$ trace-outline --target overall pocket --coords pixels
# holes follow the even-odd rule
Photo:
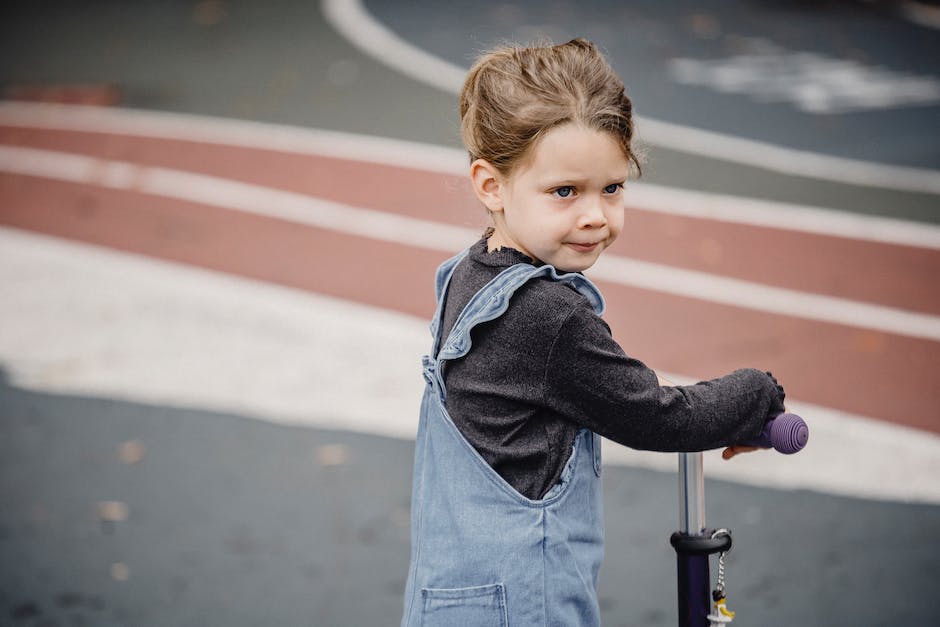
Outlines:
[[[479,627],[508,627],[508,617],[505,599],[505,590],[503,584],[488,585],[462,588],[440,589],[422,589],[422,627],[452,627],[456,626]]]

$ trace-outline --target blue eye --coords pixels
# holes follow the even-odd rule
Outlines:
[[[612,184],[607,186],[604,190],[605,193],[610,194],[614,194],[622,188],[624,184],[618,183],[616,184]]]
[[[574,192],[573,187],[569,186],[565,186],[555,189],[553,193],[562,198],[567,198]]]

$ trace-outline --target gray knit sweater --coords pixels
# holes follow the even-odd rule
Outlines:
[[[539,277],[518,288],[505,315],[472,329],[473,348],[465,357],[447,363],[443,374],[448,393],[447,410],[461,432],[498,474],[523,495],[533,499],[541,498],[559,479],[579,429],[585,427],[613,441],[638,449],[669,452],[706,450],[744,442],[757,436],[766,421],[783,411],[783,390],[770,374],[753,369],[740,369],[726,376],[689,386],[660,387],[655,373],[638,360],[625,354],[613,337],[607,324],[594,312],[587,300],[571,287]],[[446,296],[442,331],[446,337],[468,300],[500,271],[516,263],[532,263],[532,259],[508,247],[488,254],[485,240],[479,240],[456,268]]]

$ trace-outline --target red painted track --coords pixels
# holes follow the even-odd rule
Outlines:
[[[655,213],[632,207],[628,212],[626,230],[611,251],[624,256],[800,290],[940,315],[940,290],[935,289],[940,251],[886,244]],[[54,150],[211,175],[292,191],[352,205],[442,222],[483,227],[486,219],[464,178],[376,164],[275,152],[268,150],[108,134],[0,127],[0,143],[7,145]]]
[[[445,254],[229,210],[128,191],[0,173],[0,223],[156,257],[173,260],[429,317],[433,308],[432,273]],[[773,370],[793,398],[940,433],[939,342],[770,314],[600,282],[609,304],[607,318],[624,349],[658,369],[705,378],[745,365]],[[612,250],[615,254],[798,290],[940,315],[940,290],[936,290],[940,251],[661,214],[630,208],[626,232]],[[383,165],[246,148],[98,133],[0,127],[0,145],[30,147],[212,175],[433,221],[482,227],[484,219],[463,178]]]

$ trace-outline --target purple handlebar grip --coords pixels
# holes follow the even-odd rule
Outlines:
[[[808,427],[803,419],[796,414],[784,413],[766,423],[762,432],[758,438],[745,444],[767,448],[773,448],[777,451],[784,454],[793,454],[803,449],[808,441]]]

